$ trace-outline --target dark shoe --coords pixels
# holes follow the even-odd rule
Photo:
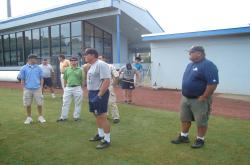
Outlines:
[[[128,100],[128,104],[132,104],[132,100]]]
[[[196,139],[194,143],[191,147],[192,148],[197,149],[203,147],[205,142],[203,141],[205,140],[200,139]]]
[[[72,120],[76,121],[80,121],[82,119],[78,118],[75,118]]]
[[[67,119],[63,119],[61,118],[56,121],[57,122],[63,122],[67,121]]]
[[[110,142],[108,142],[104,140],[102,140],[101,143],[96,146],[96,149],[102,149],[106,148],[110,146]]]
[[[120,122],[120,119],[115,119],[114,118],[113,123],[116,124]]]
[[[183,136],[179,135],[177,138],[177,139],[171,141],[171,143],[175,144],[188,143],[190,142],[188,137]]]
[[[103,140],[102,139],[105,137],[100,137],[98,134],[93,137],[88,140],[92,142]]]

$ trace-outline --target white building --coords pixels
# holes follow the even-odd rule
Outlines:
[[[57,58],[59,54],[64,54],[67,56],[76,55],[80,55],[85,48],[89,47],[93,47],[97,49],[99,53],[105,55],[111,63],[121,64],[130,61],[136,53],[141,53],[150,52],[150,48],[149,44],[142,42],[141,35],[143,34],[164,32],[163,30],[147,10],[136,5],[126,0],[87,0],[78,2],[22,16],[0,21],[0,81],[16,81],[16,76],[20,67],[26,63],[27,56],[31,53],[35,53],[42,58],[49,58],[56,71],[58,71],[58,62]],[[59,76],[56,83],[59,84]]]
[[[220,83],[217,89],[217,92],[226,93],[250,95],[250,27],[239,27],[241,28],[236,28],[216,30],[195,32],[174,34],[161,34],[143,35],[143,41],[150,42],[151,48],[151,58],[152,62],[151,66],[152,78],[152,85],[160,88],[181,89],[182,78],[184,70],[189,62],[187,50],[193,45],[200,45],[204,47],[206,52],[206,57],[218,66]]]

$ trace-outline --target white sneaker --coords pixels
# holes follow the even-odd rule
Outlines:
[[[56,97],[54,93],[51,94],[51,95],[53,99]]]
[[[44,95],[41,95],[42,100],[44,97]]]
[[[39,116],[38,119],[39,122],[41,123],[45,123],[46,121],[43,116]]]
[[[33,121],[31,117],[27,117],[24,123],[25,124],[31,124]]]

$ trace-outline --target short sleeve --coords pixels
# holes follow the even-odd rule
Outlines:
[[[219,84],[219,81],[218,70],[216,66],[216,65],[211,62],[209,64],[208,62],[205,66],[205,78],[207,82],[207,84],[211,84],[209,85],[215,84]]]
[[[51,72],[54,72],[54,70],[52,66],[52,65],[49,64],[49,65]]]
[[[21,80],[25,80],[25,71],[24,67],[22,67],[19,73],[19,77]]]
[[[101,63],[99,64],[100,74],[100,79],[110,79],[111,77],[111,71],[109,66],[107,66],[109,65],[105,63]]]
[[[67,80],[67,73],[68,69],[67,68],[64,72],[63,77],[64,80]]]
[[[43,77],[43,72],[41,68],[39,66],[39,78],[42,79]]]
[[[120,72],[123,72],[125,68],[124,66],[120,68]]]

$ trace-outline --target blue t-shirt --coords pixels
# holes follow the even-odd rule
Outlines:
[[[182,95],[191,98],[196,98],[200,96],[205,92],[207,85],[217,84],[219,83],[218,70],[215,64],[212,62],[206,59],[203,59],[202,61],[189,63],[184,73],[182,83]]]
[[[142,69],[142,64],[138,63],[135,63],[134,66],[137,70],[138,71],[142,71],[143,67]]]
[[[20,71],[20,79],[24,81],[24,87],[27,89],[32,89],[30,90],[34,89],[33,90],[37,89],[41,87],[42,71],[42,70],[37,64],[33,65],[27,64],[23,66]]]

